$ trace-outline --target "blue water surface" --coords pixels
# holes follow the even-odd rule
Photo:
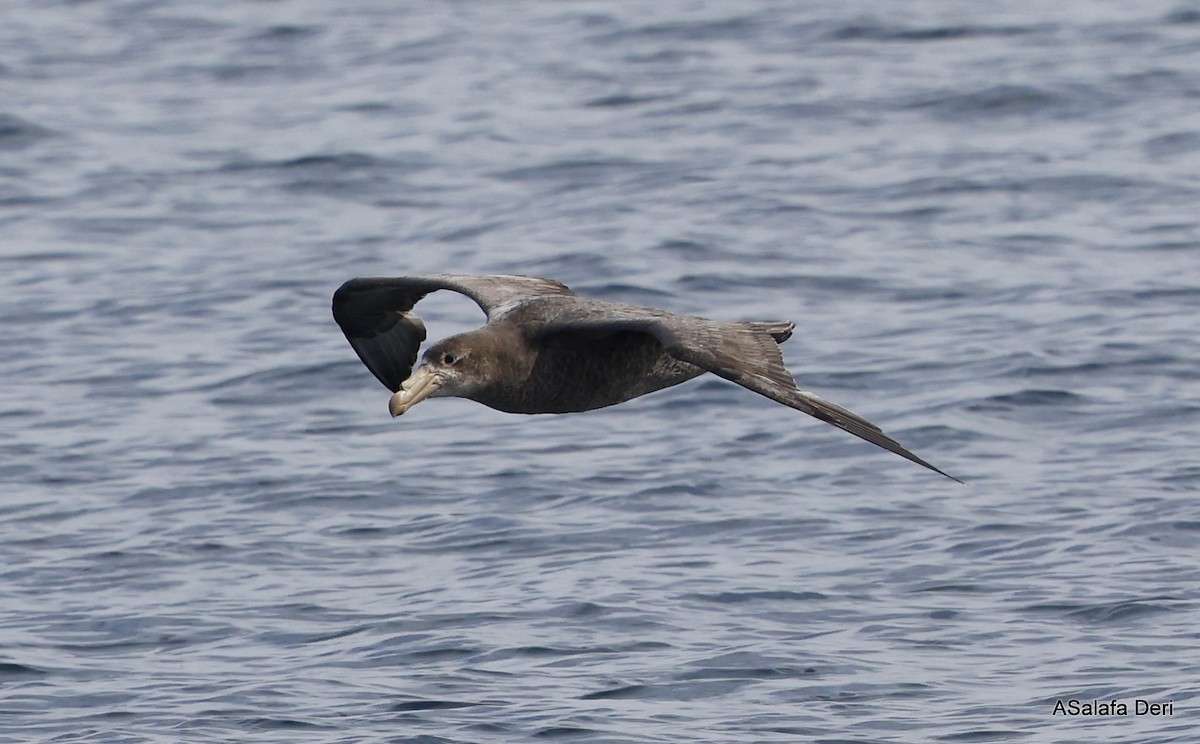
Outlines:
[[[972,742],[1195,742],[1200,705],[1200,501],[1200,272],[1200,6],[1178,2],[703,2],[178,2],[9,0],[0,18],[0,741],[193,742]],[[431,272],[535,274],[560,279],[581,294],[724,319],[796,321],[784,356],[803,386],[863,414],[968,485],[962,486],[712,376],[611,409],[565,416],[515,417],[460,400],[429,401],[393,422],[384,390],[358,361],[329,315],[332,291],[350,277]],[[482,321],[469,299],[434,295],[420,309],[434,339]],[[1056,701],[1121,700],[1130,715],[1056,716]],[[1170,715],[1134,715],[1136,699],[1174,704]]]

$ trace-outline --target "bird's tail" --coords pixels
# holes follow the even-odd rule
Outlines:
[[[785,321],[779,322],[751,322],[746,324],[756,331],[764,331],[771,335],[778,344],[781,344],[791,336],[796,323]]]

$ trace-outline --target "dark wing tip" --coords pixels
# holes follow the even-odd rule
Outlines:
[[[334,293],[332,303],[333,317],[362,362],[380,382],[393,392],[398,390],[414,364],[420,344],[426,337],[426,330],[420,318],[409,311],[422,295],[414,292],[399,281],[382,278],[357,278],[343,283]]]
[[[844,430],[860,438],[961,484],[965,482],[949,474],[910,451],[875,425],[849,410],[804,391],[796,391],[801,393],[803,402],[811,407],[810,415]]]
[[[362,281],[354,279],[343,283],[334,294],[334,320],[343,331],[354,328],[356,318],[354,310],[354,295],[359,293]]]
[[[370,332],[377,324],[381,315],[390,309],[405,310],[411,309],[411,304],[406,307],[393,307],[400,303],[387,292],[388,288],[383,279],[364,277],[352,279],[343,283],[334,293],[332,300],[332,311],[334,319],[346,334]]]

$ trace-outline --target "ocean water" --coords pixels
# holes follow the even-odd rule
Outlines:
[[[1200,727],[1200,333],[1200,5],[1183,2],[702,2],[179,2],[7,0],[0,20],[0,741],[191,742],[1193,742]],[[582,294],[719,318],[798,322],[784,356],[803,386],[866,416],[967,485],[959,485],[712,376],[603,411],[552,417],[509,416],[464,401],[434,400],[393,422],[385,391],[358,361],[329,315],[330,295],[348,277],[426,272],[519,273],[555,277]],[[470,328],[483,318],[466,298],[434,295],[420,305],[432,339]],[[1056,715],[1069,700],[1123,702],[1129,715]],[[1135,715],[1137,699],[1173,704],[1169,715]]]

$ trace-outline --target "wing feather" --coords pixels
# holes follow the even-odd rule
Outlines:
[[[660,311],[622,306],[618,312],[610,312],[607,318],[563,318],[546,331],[582,330],[597,331],[636,330],[654,335],[668,352],[676,358],[702,368],[764,396],[814,417],[953,480],[961,482],[910,451],[871,422],[847,409],[797,387],[794,379],[785,367],[775,336],[790,336],[791,327],[780,324],[718,322],[696,317],[674,315]]]
[[[387,387],[395,393],[410,373],[426,333],[423,322],[412,310],[417,303],[431,292],[444,289],[457,292],[473,299],[490,318],[497,317],[526,300],[538,297],[573,294],[566,286],[553,280],[520,276],[475,276],[439,274],[407,277],[366,277],[349,280],[334,293],[332,305],[333,316],[364,365]]]

